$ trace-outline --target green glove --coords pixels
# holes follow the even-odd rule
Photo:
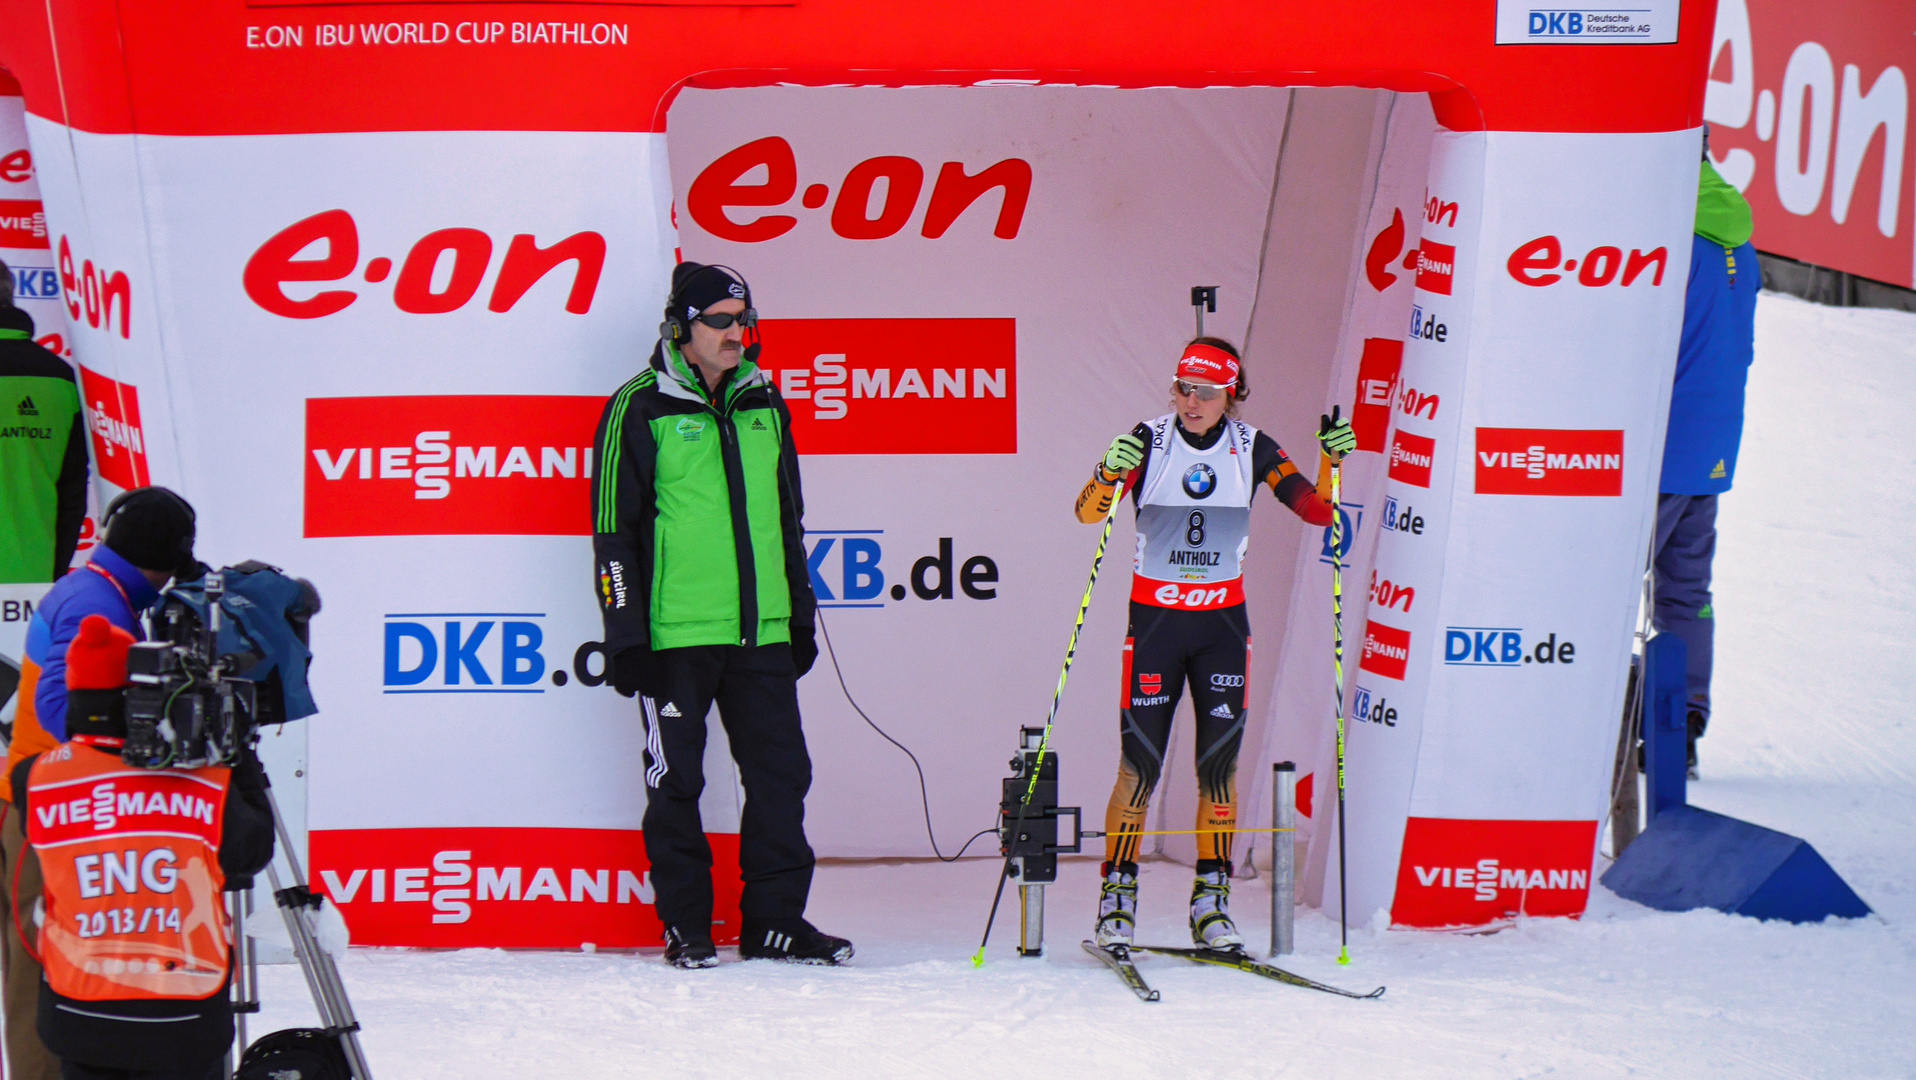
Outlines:
[[[1339,419],[1340,406],[1334,406],[1332,414],[1321,416],[1318,438],[1325,454],[1335,460],[1339,460],[1357,448],[1357,439],[1348,419]]]
[[[1139,466],[1143,460],[1144,442],[1131,433],[1126,433],[1119,436],[1114,440],[1103,459],[1102,464],[1107,473],[1122,475]]]

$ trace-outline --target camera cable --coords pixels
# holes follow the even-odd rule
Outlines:
[[[957,861],[978,838],[997,833],[997,825],[981,830],[966,841],[953,856],[943,856],[936,839],[930,814],[927,782],[921,764],[913,752],[875,723],[857,702],[849,690],[826,627],[821,609],[816,615],[817,624],[843,695],[854,710],[877,734],[906,755],[916,770],[921,793],[921,801],[927,835],[936,857],[946,863]]]

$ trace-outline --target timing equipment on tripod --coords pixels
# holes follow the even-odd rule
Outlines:
[[[1058,766],[1057,752],[1044,748],[1044,727],[1021,728],[1021,751],[1010,760],[1011,776],[1003,780],[999,828],[1002,853],[1007,856],[1007,879],[1018,882],[1020,898],[1020,933],[1018,952],[1024,957],[1043,955],[1044,885],[1056,881],[1058,854],[1081,852],[1081,808],[1057,806]],[[1059,846],[1059,818],[1071,816],[1073,844]]]

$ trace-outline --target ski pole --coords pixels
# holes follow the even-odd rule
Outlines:
[[[1337,817],[1339,869],[1340,964],[1349,964],[1347,910],[1345,816],[1346,758],[1344,699],[1341,563],[1342,538],[1340,461],[1332,460],[1331,479],[1333,598],[1334,666],[1336,721]]]
[[[972,959],[975,968],[984,964],[985,951],[1011,868],[1013,844],[1021,830],[1042,769],[1042,765],[1061,700],[1075,656],[1077,645],[1119,507],[1122,501],[1123,489],[1120,484],[1113,492],[1111,506],[1107,511],[1090,574],[1069,640],[1063,664],[1036,757],[1037,764],[1033,769],[1019,808],[998,880],[993,900],[979,948]]]

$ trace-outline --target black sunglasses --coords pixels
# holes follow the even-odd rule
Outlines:
[[[735,315],[728,313],[708,313],[695,316],[695,320],[716,330],[724,330],[730,328],[735,322],[746,328],[756,327],[757,315],[755,310],[749,308]]]

